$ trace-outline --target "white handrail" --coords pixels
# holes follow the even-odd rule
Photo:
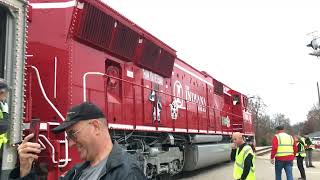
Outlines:
[[[58,61],[57,57],[55,57],[54,62],[54,98],[56,98],[57,94],[57,61]]]
[[[44,97],[49,104],[55,111],[62,120],[64,121],[65,119],[59,111],[52,103],[47,96],[45,91],[44,90],[40,76],[38,69],[34,66],[29,66],[34,69],[36,73],[39,85],[42,93]]]
[[[44,90],[41,79],[38,69],[34,66],[30,66],[31,68],[35,70],[37,77],[40,88],[42,93],[44,97],[50,105],[55,111],[62,120],[65,121],[65,119],[56,107],[55,107],[47,96],[45,91]],[[63,165],[58,165],[59,167],[63,167],[67,166],[69,157],[67,156],[69,156],[68,149],[69,151],[68,146],[68,140],[66,138],[66,132],[65,134],[65,161]],[[54,151],[54,148],[50,142],[48,141],[47,141],[50,146],[52,146],[52,147]],[[48,139],[44,136],[44,137],[46,140]],[[54,158],[53,161],[55,161]]]
[[[103,76],[106,74],[99,72],[86,72],[83,76],[83,100],[85,103],[86,99],[86,76],[89,75],[99,75]]]
[[[51,155],[52,162],[56,164],[57,162],[58,164],[58,161],[55,160],[55,149],[51,142],[43,135],[40,134],[39,137],[42,137],[48,144],[50,146],[52,150],[52,157]],[[65,162],[63,163],[65,164],[61,165],[59,163],[58,167],[64,167],[68,164],[69,158],[65,158],[64,160],[59,160],[59,162]],[[68,147],[66,141],[65,144],[66,142],[65,146]],[[41,142],[40,139],[39,141]],[[45,147],[44,144],[43,146]],[[68,149],[67,147],[66,149]]]
[[[68,140],[66,139],[67,135],[65,131],[64,135],[65,133],[65,141],[64,139],[65,143],[65,160],[63,165],[58,165],[59,167],[63,167],[67,166],[69,157],[68,149],[69,151],[68,144]]]
[[[39,147],[41,148],[41,150],[45,150],[46,148],[46,147],[40,139],[38,139],[39,144],[44,148]]]
[[[55,159],[55,148],[54,147],[48,139],[43,135],[39,134],[39,137],[42,137],[48,144],[51,148],[52,150],[52,158],[51,156],[52,159],[53,164],[54,163],[58,163]]]

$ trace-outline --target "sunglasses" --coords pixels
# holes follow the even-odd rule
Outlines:
[[[66,138],[68,141],[73,140],[71,141],[76,141],[77,140],[77,136],[76,136],[81,130],[86,129],[84,128],[88,126],[84,126],[78,130],[74,132],[73,131],[67,132],[65,133],[67,134]]]

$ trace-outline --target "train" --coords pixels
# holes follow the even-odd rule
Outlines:
[[[231,144],[231,135],[235,132],[242,132],[249,144],[254,142],[254,133],[253,120],[249,107],[249,98],[216,79],[205,71],[200,71],[178,57],[174,49],[100,0],[0,0],[0,59],[0,74],[10,85],[10,96],[8,100],[10,108],[10,130],[8,134],[9,142],[5,146],[2,153],[1,177],[5,179],[10,171],[16,166],[17,160],[16,144],[20,142],[28,130],[32,119],[41,119],[39,141],[42,148],[39,159],[41,168],[48,180],[56,180],[80,160],[75,149],[69,148],[65,134],[55,134],[50,131],[62,122],[69,108],[84,101],[89,101],[99,106],[104,111],[112,139],[120,144],[122,148],[134,156],[137,160],[148,179],[168,179],[184,171],[191,171],[208,166],[230,160]]]

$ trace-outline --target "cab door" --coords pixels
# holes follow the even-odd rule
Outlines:
[[[116,62],[109,60],[106,61],[105,73],[107,76],[105,82],[105,86],[106,92],[105,96],[106,102],[106,112],[108,119],[108,123],[118,123],[123,119],[122,114],[123,109],[122,102],[122,83],[120,79],[122,79],[122,73],[120,64]]]

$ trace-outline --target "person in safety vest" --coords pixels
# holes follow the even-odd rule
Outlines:
[[[3,79],[0,79],[0,149],[2,148],[3,144],[7,143],[8,140],[7,137],[6,133],[8,129],[9,123],[8,105],[6,101],[6,100],[8,93],[8,87],[6,83],[5,83]]]
[[[315,167],[312,163],[312,152],[314,148],[315,150],[315,146],[314,145],[308,136],[306,134],[305,138],[305,142],[306,158],[305,157],[306,166],[307,168],[312,167],[314,168]]]
[[[275,168],[276,180],[281,180],[282,169],[284,169],[286,173],[287,179],[288,180],[293,180],[293,176],[292,171],[293,161],[295,157],[295,155],[297,151],[297,147],[293,137],[290,135],[284,132],[284,125],[280,125],[276,127],[277,132],[273,138],[272,141],[271,162],[273,164],[275,164]]]
[[[304,157],[306,157],[305,149],[304,146],[305,146],[303,141],[302,141],[300,137],[295,137],[295,141],[297,146],[297,151],[296,156],[298,168],[300,172],[301,178],[297,179],[300,180],[306,180],[305,170],[303,166],[303,161]]]
[[[8,87],[4,80],[2,79],[0,79],[0,167],[2,167],[2,163],[3,147],[8,141],[7,137],[7,133],[9,124],[8,103],[7,105],[6,100],[8,93]],[[0,175],[1,177],[1,173],[0,171]]]
[[[233,143],[232,145],[231,160],[234,161],[234,170],[233,175],[234,179],[239,180],[254,180],[256,179],[255,174],[255,167],[254,163],[255,159],[255,156],[251,147],[251,146],[245,143],[243,137],[242,133],[237,132],[232,135],[232,139]]]

